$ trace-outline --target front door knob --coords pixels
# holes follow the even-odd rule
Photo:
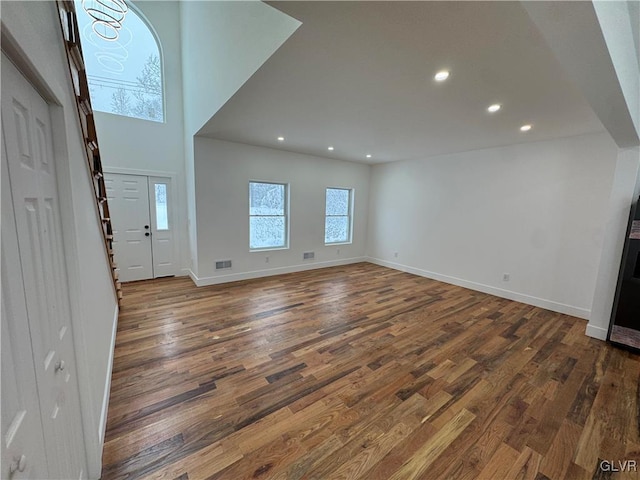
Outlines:
[[[144,225],[146,226],[143,228],[148,229],[150,228],[149,225]]]
[[[10,474],[14,474],[16,471],[23,472],[26,468],[27,464],[27,460],[25,455],[21,455],[18,459],[18,457],[14,457],[13,461],[11,463],[9,468],[10,472]]]
[[[55,368],[55,372],[62,371],[64,371],[66,365],[65,364],[64,360],[60,360],[56,363]]]
[[[149,237],[150,235],[149,231],[148,233],[147,231],[145,234],[146,237]]]

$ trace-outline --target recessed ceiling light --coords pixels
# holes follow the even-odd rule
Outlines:
[[[373,156],[371,154],[367,154],[366,157],[366,158],[370,158]]]
[[[281,142],[284,141],[284,137],[280,136],[281,137],[277,137],[277,140]]]
[[[334,147],[333,146],[329,146],[328,149],[329,151],[333,151],[334,149]]]
[[[490,113],[494,113],[500,110],[501,109],[501,105],[499,104],[491,104],[487,109]]]
[[[449,76],[451,72],[444,70],[442,71],[440,71],[435,74],[434,79],[439,82],[445,81]]]
[[[524,132],[528,131],[532,129],[532,125],[528,124],[521,126],[520,129],[523,133]]]

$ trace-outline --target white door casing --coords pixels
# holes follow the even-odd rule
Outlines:
[[[113,247],[120,281],[126,282],[175,275],[174,234],[172,208],[172,189],[171,178],[117,173],[105,173],[105,183],[114,236]],[[156,187],[160,188],[159,197],[164,199],[164,204],[156,202]]]
[[[2,121],[10,185],[19,249],[19,254],[30,336],[49,474],[50,478],[81,478],[86,469],[73,337],[70,313],[68,283],[64,256],[49,108],[45,101],[8,60],[2,56]]]

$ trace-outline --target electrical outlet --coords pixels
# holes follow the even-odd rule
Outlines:
[[[398,252],[394,252],[394,258],[398,258]]]
[[[340,249],[337,249],[337,255],[341,254],[340,253]]]
[[[265,259],[265,263],[269,263],[269,256],[266,256]]]
[[[503,281],[508,282],[510,279],[510,274],[508,273],[503,273]]]

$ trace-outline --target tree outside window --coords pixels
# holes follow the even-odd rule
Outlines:
[[[107,40],[96,34],[93,27],[93,20],[84,9],[88,5],[98,9],[103,4],[94,0],[75,0],[78,24],[81,35],[83,52],[91,102],[93,110],[108,113],[159,122],[164,122],[162,59],[158,43],[151,29],[138,13],[129,5],[118,29],[118,34],[116,40]]]

